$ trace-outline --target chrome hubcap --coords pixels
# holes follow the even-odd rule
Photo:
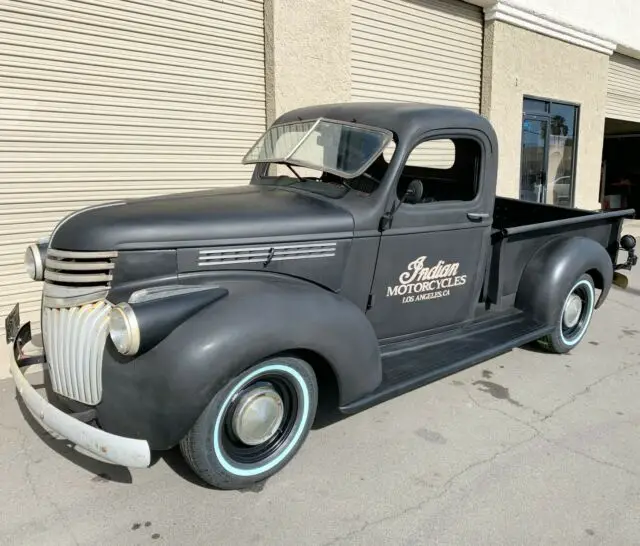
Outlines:
[[[256,386],[256,387],[242,394],[236,406],[232,419],[232,427],[234,433],[240,441],[249,446],[259,445],[269,440],[278,430],[284,418],[284,410],[282,398],[270,385]]]
[[[583,305],[582,298],[578,294],[572,293],[567,299],[563,313],[563,323],[566,328],[573,328],[578,322],[582,313]]]

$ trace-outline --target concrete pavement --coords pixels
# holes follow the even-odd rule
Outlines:
[[[283,472],[248,492],[222,492],[204,488],[182,463],[178,452],[169,453],[149,469],[132,471],[91,461],[51,438],[22,414],[10,379],[0,382],[0,544],[83,544],[347,545],[484,544],[640,545],[640,273],[633,272],[628,291],[614,289],[604,308],[596,312],[586,339],[568,356],[557,356],[522,348],[312,433],[300,453]]]

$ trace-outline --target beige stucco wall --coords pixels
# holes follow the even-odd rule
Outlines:
[[[498,194],[518,198],[519,189],[523,95],[528,95],[576,103],[580,105],[575,199],[575,206],[592,209],[599,208],[599,186],[607,86],[608,56],[499,21],[490,21],[485,26],[483,80],[481,112],[490,119],[498,134],[500,150],[498,181]]]
[[[265,42],[267,123],[271,122],[279,115],[294,108],[314,104],[347,101],[351,98],[350,49],[350,33],[351,25],[350,2],[343,0],[265,0]]]

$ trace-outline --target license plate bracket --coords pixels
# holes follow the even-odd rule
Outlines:
[[[20,314],[19,303],[17,303],[12,310],[5,319],[5,329],[6,343],[10,344],[14,342],[20,330]]]

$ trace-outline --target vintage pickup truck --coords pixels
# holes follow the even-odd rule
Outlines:
[[[535,340],[556,354],[569,351],[582,340],[595,310],[603,303],[618,272],[636,265],[633,236],[620,236],[622,221],[634,211],[592,212],[496,197],[498,145],[489,121],[467,110],[414,104],[358,103],[304,107],[281,116],[247,153],[243,162],[256,165],[249,185],[105,204],[80,211],[61,221],[50,236],[28,247],[25,259],[29,276],[44,283],[41,318],[44,352],[40,357],[22,351],[31,336],[29,323],[20,325],[18,306],[6,320],[13,378],[24,403],[43,426],[94,458],[131,467],[149,466],[154,452],[180,445],[187,462],[203,480],[220,488],[242,488],[276,473],[288,463],[304,442],[325,392],[324,376],[337,386],[339,410],[348,415]],[[38,361],[44,362],[51,388],[48,401],[30,385],[22,369]],[[626,261],[617,265],[619,249],[627,251]]]

